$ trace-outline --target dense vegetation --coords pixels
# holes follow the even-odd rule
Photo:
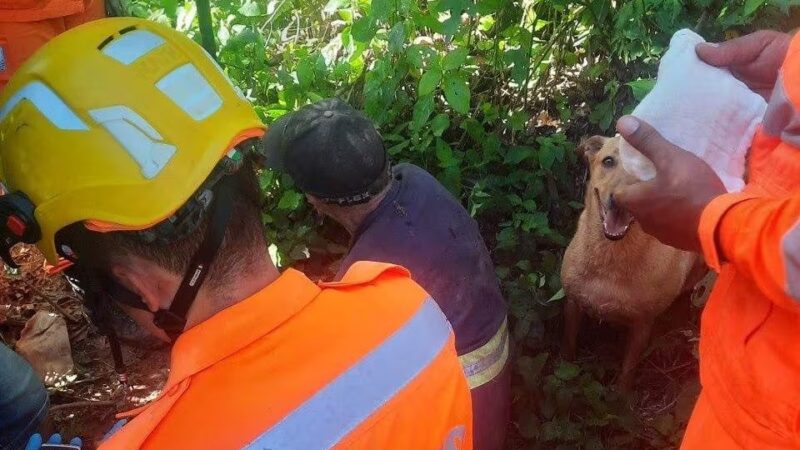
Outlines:
[[[308,102],[335,95],[364,110],[380,128],[393,160],[414,162],[435,174],[463,203],[479,223],[497,266],[497,273],[510,306],[515,362],[515,403],[510,448],[673,448],[678,441],[697,388],[694,380],[689,389],[679,379],[671,401],[644,414],[609,387],[619,361],[590,355],[575,365],[559,360],[557,350],[560,308],[559,262],[580,210],[584,170],[573,149],[584,135],[613,133],[613,122],[649,90],[658,60],[674,31],[689,26],[714,41],[761,26],[784,29],[790,25],[791,2],[695,0],[427,0],[214,0],[212,14],[221,65],[247,94],[266,123]],[[311,209],[285,176],[265,171],[260,179],[267,195],[263,215],[274,256],[284,266],[299,263],[320,272],[344,251],[341,232],[330,226],[317,227]],[[167,23],[199,39],[195,2],[179,0],[133,0],[124,4],[128,13]],[[691,356],[691,335],[680,340]]]

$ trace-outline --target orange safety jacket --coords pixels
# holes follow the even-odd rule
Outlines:
[[[2,89],[18,67],[32,55],[40,47],[58,34],[88,21],[100,18],[105,16],[105,0],[0,0],[0,89]]]
[[[737,448],[722,439],[709,442],[708,432],[716,423],[740,447],[746,449],[800,449],[800,38],[794,38],[785,61],[762,125],[754,141],[749,157],[749,180],[744,192],[724,195],[709,204],[702,216],[699,232],[706,261],[720,274],[702,317],[700,347],[701,402],[691,420],[683,449],[720,449]]]
[[[341,282],[316,285],[299,272],[290,269],[263,290],[190,329],[178,339],[172,351],[171,372],[161,396],[141,411],[139,415],[99,447],[103,450],[127,449],[326,449],[451,450],[472,448],[472,425],[470,391],[457,356],[451,327],[432,299],[411,280],[406,269],[386,264],[359,262],[350,269]]]

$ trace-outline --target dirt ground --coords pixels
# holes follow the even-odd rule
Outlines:
[[[13,348],[26,321],[39,309],[61,314],[67,323],[75,366],[74,375],[49,388],[51,403],[49,427],[65,436],[81,436],[85,441],[84,449],[94,449],[97,442],[115,421],[114,413],[132,409],[145,404],[157,396],[168,375],[169,351],[166,347],[154,348],[151,341],[146,341],[145,349],[123,344],[123,353],[127,369],[128,383],[124,386],[115,372],[107,340],[92,326],[79,298],[75,296],[63,276],[49,276],[43,270],[44,259],[34,248],[18,246],[13,253],[16,261],[22,266],[17,275],[7,272],[0,277],[0,335],[5,343]]]
[[[65,436],[82,436],[86,449],[94,449],[99,440],[115,421],[114,414],[146,404],[157,396],[168,375],[169,350],[166,346],[154,347],[151,341],[143,341],[146,345],[123,345],[128,383],[123,385],[114,370],[108,343],[91,324],[84,308],[62,276],[51,276],[44,273],[42,256],[33,247],[18,247],[13,254],[22,267],[17,275],[7,272],[0,277],[0,335],[5,343],[13,348],[26,321],[38,310],[45,310],[59,314],[65,318],[69,332],[75,366],[75,375],[56,387],[49,387],[51,402],[51,428]],[[634,433],[674,434],[683,427],[699,390],[695,350],[698,333],[697,327],[699,311],[688,299],[681,299],[659,320],[650,349],[640,367],[630,406],[641,424],[633,427]],[[620,361],[624,340],[624,330],[614,330],[603,324],[587,324],[581,339],[580,364],[606,364],[612,371]],[[642,439],[648,441],[655,437],[642,435]],[[525,425],[516,422],[511,428]]]

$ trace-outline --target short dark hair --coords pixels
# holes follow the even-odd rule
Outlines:
[[[76,224],[64,229],[58,236],[59,242],[67,244],[78,256],[79,261],[101,271],[126,257],[135,256],[150,261],[179,276],[183,276],[195,254],[206,238],[210,218],[207,213],[194,231],[168,245],[157,242],[146,243],[137,232],[125,231],[101,233],[88,230],[81,224]],[[204,285],[217,294],[222,294],[226,287],[251,268],[255,259],[266,253],[266,240],[261,221],[261,197],[258,183],[252,163],[248,161],[237,172],[231,175],[234,192],[232,214],[227,226],[223,242],[212,264]],[[258,252],[259,246],[264,252]]]

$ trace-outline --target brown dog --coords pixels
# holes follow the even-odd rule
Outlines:
[[[647,346],[654,319],[667,308],[681,294],[691,289],[702,277],[706,267],[698,255],[666,246],[642,231],[631,215],[616,204],[614,194],[621,188],[639,181],[624,170],[619,159],[619,137],[609,138],[595,136],[583,142],[578,148],[589,165],[589,178],[584,200],[585,206],[579,220],[576,234],[566,250],[561,272],[563,286],[566,294],[564,348],[565,358],[574,359],[581,317],[586,312],[600,319],[627,325],[629,329],[628,343],[618,383],[621,388],[628,389],[632,386],[634,370]]]

